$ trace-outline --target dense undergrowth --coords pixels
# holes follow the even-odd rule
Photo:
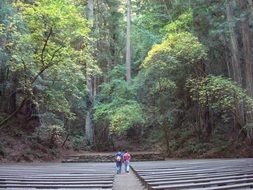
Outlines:
[[[142,152],[151,151],[164,153],[168,159],[219,158],[228,158],[253,157],[253,151],[250,144],[246,141],[242,142],[241,137],[238,137],[232,130],[224,135],[224,132],[230,130],[222,128],[216,130],[216,135],[208,139],[200,136],[196,136],[194,132],[186,129],[172,129],[169,142],[169,151],[166,153],[167,149],[164,145],[165,143],[161,140],[163,135],[161,131],[150,128],[145,131],[142,137],[138,131],[129,130],[126,136],[115,136],[113,145],[108,142],[108,144],[98,145],[91,150],[89,150],[83,146],[84,139],[80,136],[70,136],[68,140],[64,144],[65,136],[58,136],[52,141],[48,138],[42,138],[37,136],[37,133],[18,129],[20,128],[14,128],[13,132],[5,131],[0,136],[0,162],[59,162],[67,155],[91,152],[111,152],[126,149],[133,152]]]

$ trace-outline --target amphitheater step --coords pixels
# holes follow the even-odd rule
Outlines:
[[[111,153],[113,152],[109,153],[89,153],[74,155],[67,156],[61,161],[64,163],[73,163],[92,162],[113,162],[115,153]],[[163,154],[158,152],[133,152],[132,154],[131,152],[132,160],[133,161],[157,161],[164,160],[165,158]]]
[[[172,189],[205,190],[229,190],[236,189],[240,190],[253,189],[253,159],[222,159],[200,160],[174,160],[159,162],[142,162],[132,163],[131,167],[135,173],[145,186],[149,190],[168,190]]]

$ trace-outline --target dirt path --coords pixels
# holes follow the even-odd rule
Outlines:
[[[123,173],[119,174],[116,175],[115,178],[113,186],[113,190],[146,190],[146,189],[141,183],[137,177],[135,175],[131,169],[129,173],[125,173],[123,170]]]

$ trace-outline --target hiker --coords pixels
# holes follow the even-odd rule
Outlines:
[[[125,172],[128,173],[129,173],[130,164],[131,156],[128,151],[125,151],[124,155],[123,156],[124,163],[125,167]]]
[[[119,174],[121,173],[121,170],[123,158],[123,155],[119,150],[115,155],[116,169],[116,173]]]

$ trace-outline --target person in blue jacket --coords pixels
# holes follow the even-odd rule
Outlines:
[[[123,160],[123,155],[121,151],[118,151],[115,155],[116,170],[116,173],[119,174],[121,173],[121,169]]]

